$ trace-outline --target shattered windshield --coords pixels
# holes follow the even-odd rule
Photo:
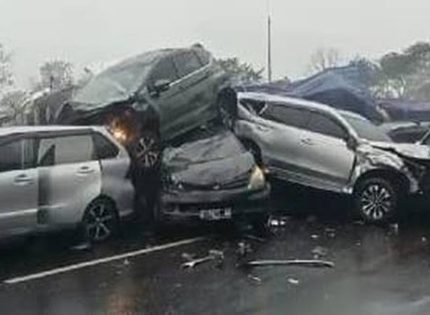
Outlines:
[[[369,121],[363,118],[342,114],[342,115],[357,133],[359,137],[370,141],[387,142],[392,142],[391,138],[385,133],[375,125]]]
[[[144,82],[157,58],[158,54],[154,53],[145,54],[117,65],[109,68],[95,77],[77,93],[73,100],[74,103],[93,104],[108,104],[116,101],[120,101],[128,98],[140,88]]]

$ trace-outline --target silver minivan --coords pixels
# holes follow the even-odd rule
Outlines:
[[[70,227],[82,226],[88,240],[97,242],[104,241],[114,234],[120,220],[133,213],[134,188],[129,177],[130,159],[126,150],[102,127],[30,126],[4,128],[0,128],[0,238],[27,234],[34,232]]]

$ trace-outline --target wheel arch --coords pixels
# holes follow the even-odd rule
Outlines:
[[[396,170],[385,168],[387,169],[376,169],[370,170],[366,172],[359,176],[355,182],[353,188],[354,193],[361,183],[366,180],[372,178],[382,178],[393,184],[398,191],[403,194],[409,194],[411,187],[410,181],[406,175]]]

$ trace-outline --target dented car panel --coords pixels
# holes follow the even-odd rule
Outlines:
[[[366,176],[380,172],[387,172],[402,182],[406,194],[412,194],[427,190],[429,185],[425,184],[430,164],[430,150],[427,146],[415,144],[395,144],[384,138],[382,134],[372,135],[370,130],[361,131],[355,128],[366,127],[367,120],[355,114],[334,110],[322,104],[286,97],[267,95],[256,93],[238,93],[238,116],[234,127],[236,135],[247,143],[251,143],[259,149],[262,161],[274,177],[315,188],[348,194],[352,194],[358,182]],[[266,114],[271,106],[283,107],[296,110],[294,119],[287,117],[282,121],[282,111],[278,111],[280,116]],[[327,121],[319,121],[312,118],[319,115]],[[334,127],[325,122],[330,121]],[[320,127],[321,131],[314,131]]]
[[[163,171],[164,185],[161,201],[163,214],[172,217],[195,217],[203,219],[201,214],[207,211],[215,213],[223,213],[220,218],[226,219],[236,215],[248,213],[263,213],[267,210],[264,205],[270,191],[270,186],[266,183],[263,172],[257,166],[251,153],[245,150],[241,144],[230,131],[217,131],[197,140],[189,142],[176,148],[169,148],[165,150],[163,163],[164,167]]]

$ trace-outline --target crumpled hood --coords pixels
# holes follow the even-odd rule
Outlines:
[[[251,172],[255,165],[255,161],[251,153],[247,152],[233,134],[229,131],[223,131],[212,136],[192,142],[187,143],[177,148],[169,148],[164,151],[163,166],[165,170],[174,182],[197,187],[212,187],[217,186],[221,187],[227,184],[233,183],[239,180],[248,180]]]
[[[173,179],[177,182],[187,185],[201,187],[213,187],[217,186],[221,187],[230,183],[240,180],[244,178],[248,179],[255,164],[253,156],[247,152],[237,156],[203,163],[189,165],[187,168],[171,173]]]
[[[430,147],[425,145],[415,144],[403,144],[383,142],[370,142],[371,146],[380,149],[385,150],[392,151],[402,156],[420,160],[430,160]]]

